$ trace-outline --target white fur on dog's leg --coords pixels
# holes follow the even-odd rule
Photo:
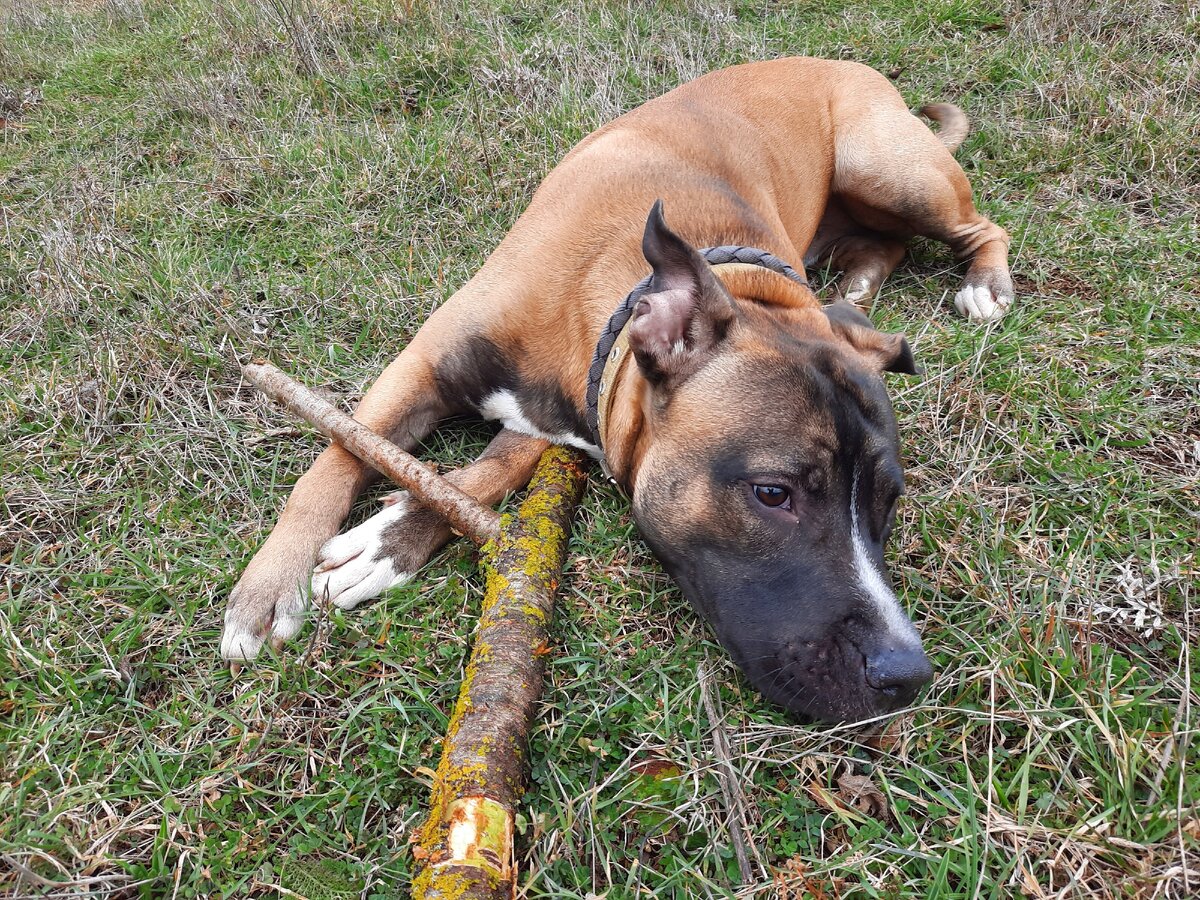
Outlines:
[[[865,298],[867,298],[871,290],[871,282],[869,278],[865,276],[860,276],[856,281],[855,287],[844,295],[844,299],[851,303],[857,303]]]
[[[319,597],[327,596],[332,603],[341,609],[352,609],[364,601],[376,597],[388,588],[407,582],[414,573],[397,571],[391,558],[383,548],[382,532],[408,514],[410,502],[406,496],[398,496],[379,513],[355,528],[330,540],[321,550],[312,580],[313,595]]]
[[[964,285],[955,296],[954,303],[957,310],[971,321],[983,323],[993,322],[1002,318],[1012,304],[1013,297],[1001,294],[994,297],[989,287],[982,285],[976,286]]]
[[[276,605],[276,617],[271,630],[271,637],[275,647],[295,637],[303,627],[309,605],[307,593],[299,587],[292,597],[278,601]]]
[[[233,662],[249,661],[256,658],[268,637],[275,648],[295,636],[303,627],[308,607],[308,594],[298,585],[293,594],[283,596],[275,601],[272,622],[268,633],[264,635],[259,634],[250,608],[231,602],[226,611],[220,645],[220,654],[223,659]]]
[[[236,616],[234,608],[227,608],[225,616],[225,623],[220,642],[220,654],[222,659],[233,662],[252,660],[256,658],[264,641],[259,637]]]

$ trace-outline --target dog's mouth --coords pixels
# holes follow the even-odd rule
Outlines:
[[[870,683],[866,654],[846,635],[835,635],[819,640],[810,640],[800,637],[775,640],[772,646],[759,645],[759,653],[748,652],[755,642],[721,639],[733,658],[752,685],[769,701],[781,707],[803,722],[853,722],[893,713],[910,704],[916,695],[918,687]]]
[[[933,673],[919,646],[893,650],[887,634],[867,627],[855,617],[846,617],[817,634],[779,622],[756,622],[743,615],[753,602],[730,602],[719,605],[705,603],[691,584],[678,580],[692,607],[706,619],[721,643],[753,687],[769,702],[780,706],[801,722],[855,722],[895,713],[911,704]],[[737,617],[720,615],[722,607],[741,612]]]

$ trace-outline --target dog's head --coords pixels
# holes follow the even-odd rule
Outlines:
[[[915,372],[910,349],[902,336],[879,333],[854,307],[779,306],[744,298],[734,299],[697,251],[667,227],[657,203],[648,221],[642,249],[655,274],[629,325],[629,343],[648,386],[645,414],[649,437],[631,485],[635,520],[653,550],[759,692],[802,717],[832,721],[859,720],[906,706],[933,674],[917,634],[890,587],[882,556],[903,487],[896,422],[881,379],[884,371]]]

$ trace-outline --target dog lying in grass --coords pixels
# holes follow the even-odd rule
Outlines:
[[[434,313],[363,398],[355,418],[409,450],[445,418],[474,413],[504,426],[478,460],[448,477],[465,492],[490,505],[527,483],[538,457],[551,441],[585,448],[629,495],[637,525],[656,555],[759,692],[803,718],[840,721],[885,714],[908,704],[933,674],[916,630],[890,588],[882,557],[903,485],[896,423],[885,389],[883,373],[916,371],[906,339],[877,331],[856,305],[870,302],[914,235],[937,238],[969,263],[954,305],[973,321],[1002,317],[1013,301],[1006,232],[976,211],[966,177],[951,155],[967,133],[966,117],[952,105],[934,104],[921,111],[942,126],[936,135],[908,109],[887,78],[857,63],[791,58],[738,66],[708,74],[622,116],[581,141],[543,181],[529,206],[478,273]],[[231,594],[220,652],[229,661],[251,660],[269,638],[278,645],[300,631],[312,591],[347,609],[409,579],[452,536],[448,524],[399,493],[375,517],[342,535],[337,530],[374,474],[348,452],[332,445],[297,483],[277,525]],[[838,301],[823,307],[804,280],[804,267],[827,265],[842,272]]]

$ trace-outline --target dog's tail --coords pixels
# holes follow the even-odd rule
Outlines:
[[[969,129],[969,119],[959,107],[946,103],[935,103],[923,106],[919,111],[921,115],[938,123],[940,127],[936,133],[938,137],[942,142],[952,153],[957,150],[967,136]]]

